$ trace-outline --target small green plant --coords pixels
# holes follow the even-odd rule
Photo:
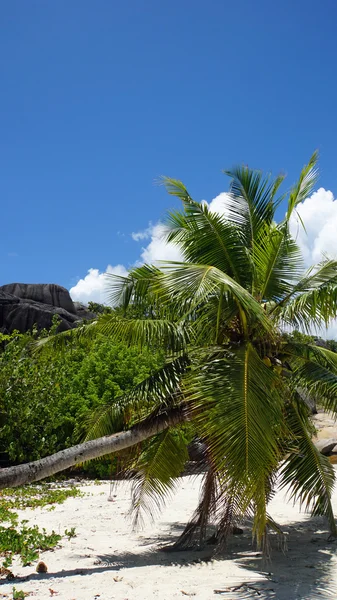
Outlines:
[[[13,593],[12,598],[14,600],[24,600],[27,595],[28,597],[29,593],[27,592],[22,591],[24,590],[16,590],[15,586],[14,588],[13,586],[12,595]]]
[[[3,504],[11,509],[20,509],[42,507],[49,505],[61,504],[67,499],[71,497],[83,497],[84,494],[77,488],[73,487],[69,488],[58,488],[48,483],[36,484],[24,486],[12,489],[4,489],[0,496],[0,509]],[[0,521],[2,520],[1,513],[0,511]]]
[[[11,528],[12,527],[16,526],[18,522],[18,517],[16,513],[12,512],[6,504],[0,503],[0,523],[7,522],[10,524]]]
[[[23,566],[28,565],[39,558],[39,552],[54,548],[59,542],[62,536],[52,531],[49,535],[45,529],[40,530],[38,526],[29,527],[26,519],[19,524],[18,514],[12,509],[20,509],[42,507],[50,504],[52,509],[56,504],[60,504],[70,497],[84,496],[82,492],[76,488],[57,488],[50,484],[45,484],[32,485],[14,489],[5,489],[0,496],[0,559],[4,568],[11,566],[14,554],[20,556]],[[73,527],[65,531],[65,535],[70,539],[76,535],[75,528]]]
[[[0,554],[3,558],[3,566],[6,568],[12,564],[13,555],[19,555],[21,559],[23,566],[27,566],[39,558],[39,552],[48,550],[55,547],[61,539],[61,536],[52,531],[49,535],[43,527],[42,532],[37,526],[29,527],[28,521],[24,520],[19,527],[6,527],[0,526]]]
[[[71,527],[68,531],[68,529],[65,529],[65,536],[67,536],[69,541],[72,538],[76,537],[76,531],[75,527]]]

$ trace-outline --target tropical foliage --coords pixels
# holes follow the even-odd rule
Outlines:
[[[86,430],[86,420],[100,405],[110,403],[148,376],[163,364],[162,354],[149,351],[139,353],[138,349],[127,347],[125,343],[116,343],[99,334],[92,342],[84,336],[75,344],[68,345],[62,352],[55,352],[52,347],[46,346],[43,353],[31,353],[32,341],[36,340],[37,332],[31,332],[24,335],[14,334],[3,338],[4,347],[0,355],[0,454],[1,466],[13,463],[36,460],[78,443]],[[93,476],[109,476],[111,469],[111,461],[106,459],[104,463],[94,463],[86,468]],[[47,332],[40,332],[40,341],[46,338]]]
[[[323,408],[337,414],[337,354],[288,332],[298,328],[307,333],[328,323],[337,313],[337,261],[325,259],[318,265],[305,270],[299,248],[291,235],[289,223],[299,204],[311,193],[317,178],[317,158],[314,154],[287,195],[280,192],[284,177],[273,177],[243,166],[226,172],[230,179],[230,187],[220,213],[211,212],[207,204],[194,201],[181,181],[163,178],[167,191],[181,200],[182,210],[169,213],[165,238],[180,247],[184,261],[137,267],[126,277],[109,276],[111,302],[120,307],[120,314],[105,314],[86,331],[97,331],[141,349],[165,348],[166,364],[133,390],[98,412],[93,422],[89,435],[96,437],[136,423],[148,422],[181,406],[189,421],[189,432],[202,441],[207,468],[199,505],[181,540],[186,544],[196,535],[202,542],[210,517],[218,526],[218,539],[223,540],[236,522],[246,515],[252,519],[254,534],[259,544],[266,545],[268,529],[277,527],[268,514],[267,505],[274,491],[277,474],[280,485],[289,487],[291,495],[315,515],[327,515],[332,533],[337,534],[331,503],[334,471],[327,458],[319,453],[311,440],[313,431],[307,406],[303,398],[307,394],[318,398]],[[134,508],[136,519],[143,507],[153,511],[174,488],[175,479],[183,467],[186,456],[186,426],[176,425],[144,445],[130,450],[125,457],[125,464],[134,476]],[[276,213],[282,202],[286,205],[286,216],[277,224]]]

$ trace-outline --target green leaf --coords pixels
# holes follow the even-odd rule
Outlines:
[[[262,229],[254,249],[255,276],[254,281],[254,292],[262,301],[266,299],[276,301],[278,301],[291,293],[298,280],[298,277],[302,275],[302,267],[303,263],[301,254],[297,245],[291,237],[286,227],[270,226]]]
[[[337,261],[326,259],[315,267],[311,267],[307,272],[285,297],[274,306],[271,311],[279,321],[297,328],[302,328],[309,332],[314,327],[320,328],[329,323],[331,319],[337,317]]]
[[[148,443],[134,466],[134,468],[138,471],[133,483],[132,494],[132,502],[133,522],[135,527],[141,519],[144,512],[151,517],[159,510],[173,491],[175,486],[175,480],[181,473],[188,459],[187,446],[183,431],[179,428],[175,428],[164,432],[154,437],[149,444]]]
[[[239,501],[243,515],[253,500],[256,504],[256,535],[260,541],[263,537],[266,525],[266,499],[261,496],[261,482],[265,481],[276,468],[279,458],[279,445],[278,438],[282,421],[282,401],[278,391],[279,379],[271,368],[267,367],[257,354],[250,343],[232,355],[212,361],[195,376],[193,414],[202,436],[207,442],[213,463],[226,484],[230,497],[235,492],[240,494]]]
[[[186,261],[196,264],[206,264],[218,268],[241,284],[249,286],[251,278],[251,261],[243,238],[237,226],[229,221],[226,216],[227,202],[224,206],[225,215],[220,215],[210,211],[206,203],[201,204],[193,202],[186,207],[184,214],[173,212],[169,214],[167,222],[168,228],[167,241],[178,245],[182,252]]]
[[[166,292],[167,301],[172,301],[185,310],[184,319],[191,315],[198,309],[199,316],[203,306],[211,301],[220,294],[226,292],[231,299],[235,302],[242,326],[242,331],[246,332],[247,323],[257,325],[263,329],[266,335],[272,334],[272,322],[267,318],[262,306],[253,296],[231,278],[218,269],[205,265],[195,265],[187,263],[172,263],[165,268],[162,285]]]
[[[130,271],[127,277],[124,277],[113,274],[107,274],[107,280],[108,300],[112,306],[119,306],[126,310],[131,303],[134,306],[145,306],[145,308],[151,304],[155,304],[158,300],[157,294],[153,292],[153,285],[157,280],[160,274],[160,270],[156,267],[148,265],[142,265],[141,267],[135,268]],[[144,304],[145,298],[147,302]]]
[[[230,189],[230,194],[232,197],[232,202],[229,208],[227,216],[228,220],[238,224],[244,236],[244,242],[248,248],[252,248],[259,235],[261,228],[272,224],[277,206],[281,203],[282,197],[278,200],[275,199],[275,195],[284,178],[280,176],[274,181],[269,173],[265,177],[261,171],[251,169],[246,166],[237,166],[225,172],[231,178]]]
[[[327,457],[321,454],[312,441],[306,424],[306,420],[295,401],[287,407],[287,420],[294,437],[292,444],[293,448],[285,460],[280,473],[282,487],[289,487],[291,500],[299,501],[306,511],[310,509],[313,515],[323,515],[327,517],[332,535],[337,535],[336,527],[331,500],[331,496],[335,481],[334,470]]]
[[[289,197],[286,221],[288,222],[293,212],[299,204],[305,200],[312,192],[318,178],[318,170],[317,166],[318,158],[318,151],[315,151],[311,157],[308,164],[303,167],[298,182],[293,187],[290,193]]]

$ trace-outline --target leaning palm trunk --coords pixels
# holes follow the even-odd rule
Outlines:
[[[102,437],[94,440],[90,440],[83,443],[61,451],[39,460],[29,463],[2,469],[0,471],[0,490],[9,487],[14,487],[38,481],[48,477],[81,463],[110,454],[122,451],[160,433],[168,428],[183,422],[186,420],[186,413],[181,409],[172,409],[168,414],[160,416],[150,422],[137,425],[129,430]]]

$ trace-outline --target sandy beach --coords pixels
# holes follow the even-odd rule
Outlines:
[[[270,514],[281,526],[285,534],[286,548],[281,548],[278,536],[271,535],[272,558],[267,562],[253,545],[249,526],[243,526],[244,533],[230,538],[225,552],[215,557],[212,545],[201,551],[166,552],[161,549],[177,539],[196,507],[202,475],[180,477],[176,491],[160,515],[152,522],[146,519],[142,529],[133,532],[129,513],[131,482],[119,481],[111,492],[110,482],[84,482],[80,487],[85,496],[67,499],[63,505],[18,511],[20,518],[63,535],[65,529],[75,528],[76,536],[70,539],[64,536],[56,550],[41,553],[40,558],[48,567],[48,573],[36,573],[36,563],[23,568],[16,558],[11,568],[16,578],[10,582],[0,580],[0,599],[12,600],[14,587],[25,592],[27,596],[41,600],[53,597],[63,600],[165,600],[189,598],[204,600],[223,598],[227,600],[256,598],[281,600],[337,598],[337,541],[330,541],[325,519],[319,517],[313,518],[301,511],[299,506],[287,501],[285,490],[278,490],[269,507]],[[314,418],[319,439],[330,438],[337,436],[336,422],[320,411]],[[334,511],[337,517],[337,488],[333,496]]]
[[[0,598],[12,598],[13,585],[38,600],[54,597],[64,600],[130,600],[192,598],[198,600],[246,598],[289,600],[298,599],[337,598],[337,543],[328,541],[328,533],[323,518],[312,519],[290,503],[285,503],[285,493],[279,490],[270,505],[270,513],[283,528],[287,538],[287,551],[282,553],[274,536],[272,540],[273,550],[271,561],[265,562],[252,544],[251,533],[248,527],[244,529],[244,534],[230,538],[227,551],[216,558],[212,557],[212,548],[199,552],[164,553],[160,548],[178,536],[196,506],[201,477],[186,476],[180,479],[177,492],[155,523],[147,522],[141,531],[132,531],[128,514],[130,503],[130,482],[124,481],[117,484],[113,501],[108,501],[110,482],[88,484],[81,487],[86,496],[79,498],[70,498],[50,512],[49,507],[19,511],[20,517],[29,519],[29,523],[62,533],[74,526],[77,536],[71,539],[63,538],[59,548],[41,554],[41,559],[48,565],[48,574],[35,573],[36,563],[24,568],[15,560],[12,569],[17,579],[11,582],[3,581],[0,590]],[[337,490],[334,496],[335,511],[337,514]]]

